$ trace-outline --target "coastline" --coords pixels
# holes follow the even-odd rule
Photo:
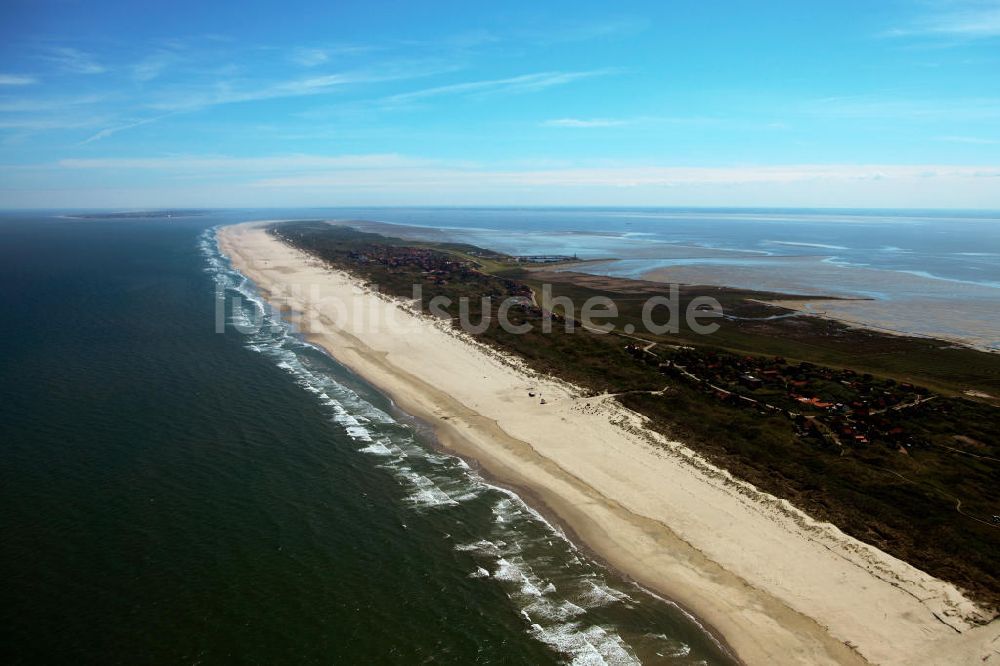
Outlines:
[[[530,374],[492,351],[357,285],[353,280],[267,235],[257,223],[221,228],[219,246],[272,303],[290,308],[308,338],[389,396],[406,412],[432,425],[442,446],[474,460],[499,484],[525,490],[531,502],[566,526],[576,541],[637,583],[676,602],[715,629],[746,663],[862,663],[862,658],[879,663],[948,663],[983,658],[998,630],[973,626],[975,608],[956,589],[794,510],[791,506],[731,478],[676,442],[666,442],[643,429],[640,418],[610,400],[579,399],[572,386]],[[373,330],[359,314],[391,310],[395,326]],[[549,404],[543,407],[526,397],[528,388],[544,391]],[[330,306],[335,298],[354,304],[343,313]]]
[[[939,341],[988,353],[1000,353],[995,337],[984,329],[979,335],[971,334],[952,334],[938,330],[934,334],[911,329],[915,327],[901,328],[895,322],[898,318],[893,319],[884,315],[884,302],[871,299],[794,299],[759,301],[765,304],[786,309],[805,315],[842,323],[850,327],[872,330],[881,333],[903,337],[916,337]],[[932,306],[925,303],[909,304],[913,310],[929,311]],[[932,304],[943,310],[947,307],[937,304]]]
[[[647,271],[641,277],[652,282],[726,286],[754,284],[761,289],[780,293],[817,295],[767,300],[762,302],[813,317],[839,322],[849,327],[868,329],[881,333],[906,337],[917,337],[994,353],[1000,351],[1000,340],[997,336],[996,299],[1000,291],[991,287],[898,273],[894,271],[868,268],[853,268],[854,282],[840,285],[831,275],[829,286],[818,293],[814,285],[796,281],[785,273],[762,277],[761,273],[732,267],[676,266]],[[832,270],[824,262],[813,263],[817,270]],[[891,282],[893,297],[880,291]],[[845,272],[835,273],[841,281],[846,281]],[[956,293],[961,295],[960,308],[956,308]]]

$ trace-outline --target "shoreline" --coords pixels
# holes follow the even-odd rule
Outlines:
[[[645,586],[626,572],[611,565],[606,558],[587,544],[576,532],[573,527],[546,503],[544,496],[532,487],[505,480],[496,476],[476,458],[444,445],[439,439],[433,425],[421,418],[401,410],[393,401],[394,407],[407,417],[428,427],[429,445],[436,450],[459,458],[467,464],[489,485],[519,498],[529,510],[534,512],[557,534],[564,539],[576,550],[628,583],[634,585],[645,593],[679,610],[690,622],[694,624],[731,659],[742,666],[746,663],[737,654],[733,647],[717,628],[676,600],[667,598],[660,593]]]
[[[863,310],[879,304],[878,299],[820,298],[791,298],[780,300],[761,300],[760,303],[786,309],[802,315],[840,323],[849,327],[873,331],[879,333],[901,337],[918,338],[945,343],[987,353],[1000,353],[1000,347],[990,343],[981,336],[960,336],[943,333],[933,334],[892,327],[893,322],[889,320],[879,321]],[[840,311],[832,313],[826,310],[817,313],[816,308],[823,306]]]
[[[789,297],[759,299],[762,303],[856,328],[894,336],[920,338],[992,353],[1000,352],[1000,340],[996,333],[995,300],[1000,291],[984,285],[950,282],[943,287],[945,281],[910,275],[906,277],[895,271],[862,267],[854,269],[858,279],[867,278],[871,283],[836,288],[822,295],[794,295],[813,293],[814,289],[805,284],[762,285],[758,284],[755,290],[783,292]],[[664,283],[700,284],[732,288],[734,284],[755,283],[753,276],[727,267],[680,266],[648,270],[641,275],[642,280]],[[895,292],[864,296],[870,284],[878,286],[880,280],[893,280]],[[960,289],[963,296],[960,309],[956,311],[953,289]],[[957,316],[962,324],[957,327],[951,323]]]
[[[270,237],[258,225],[246,224],[219,229],[219,247],[273,304],[287,306],[299,319],[322,323],[318,332],[301,327],[308,339],[389,396],[398,408],[431,426],[442,446],[464,458],[472,458],[500,487],[510,487],[575,537],[572,542],[637,584],[671,601],[710,629],[746,663],[864,663],[903,663],[938,652],[941,663],[983,656],[996,633],[973,627],[974,607],[952,587],[802,514],[717,470],[680,445],[650,437],[634,414],[606,400],[586,412],[568,385],[520,371],[490,351],[413,314],[403,313],[405,331],[368,331],[356,316],[333,320],[324,310],[324,299],[336,294],[367,307],[403,310],[395,302],[362,289],[354,281]],[[523,399],[526,385],[541,387],[556,397],[547,408],[534,408]],[[293,284],[315,286],[317,294],[281,296]]]

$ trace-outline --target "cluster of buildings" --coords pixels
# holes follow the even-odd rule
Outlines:
[[[656,364],[662,372],[697,385],[717,399],[730,405],[755,409],[764,415],[779,414],[792,420],[800,437],[817,437],[838,446],[866,446],[876,441],[893,446],[904,452],[920,443],[905,428],[905,411],[931,401],[936,397],[924,388],[845,369],[837,369],[806,363],[791,364],[781,357],[752,357],[687,347],[672,347],[665,356],[649,348],[626,345],[627,352],[643,362]]]
[[[374,245],[369,248],[347,251],[347,257],[350,262],[361,265],[374,264],[387,269],[411,269],[417,271],[435,285],[444,286],[450,283],[488,282],[489,286],[482,295],[514,296],[530,306],[532,293],[528,286],[512,280],[486,274],[480,271],[474,262],[457,259],[451,255],[428,248]]]
[[[399,247],[380,245],[374,245],[360,250],[351,250],[347,252],[347,257],[350,262],[358,264],[377,264],[388,269],[414,268],[426,274],[435,275],[443,279],[457,274],[463,276],[474,270],[472,262],[456,260],[450,256],[430,249],[411,247]]]

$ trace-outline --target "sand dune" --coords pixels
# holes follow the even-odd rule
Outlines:
[[[1000,661],[1000,625],[976,626],[977,608],[957,589],[805,515],[786,503],[732,478],[679,443],[668,441],[644,428],[642,418],[609,399],[588,398],[572,386],[537,375],[439,322],[412,312],[406,304],[372,293],[349,277],[274,239],[256,224],[221,228],[219,243],[236,267],[253,280],[273,304],[288,308],[305,333],[338,360],[390,395],[402,409],[433,424],[443,445],[477,462],[496,480],[523,491],[527,499],[554,516],[584,545],[611,565],[647,587],[683,605],[721,636],[747,664],[810,663],[950,664]],[[547,404],[528,396],[529,389],[543,394]]]

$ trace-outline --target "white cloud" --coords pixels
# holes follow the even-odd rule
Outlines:
[[[107,117],[87,117],[73,114],[62,116],[58,115],[52,116],[46,116],[34,115],[26,117],[16,117],[0,119],[0,129],[11,129],[36,131],[49,130],[83,129],[96,127],[107,121]]]
[[[132,74],[134,79],[140,82],[146,82],[157,78],[177,59],[177,55],[168,51],[159,51],[141,60],[132,67]]]
[[[37,79],[35,77],[20,75],[4,74],[0,74],[0,85],[5,86],[18,86],[29,85],[37,83]]]
[[[299,77],[282,81],[261,82],[257,83],[237,80],[218,81],[210,85],[184,88],[166,88],[161,91],[161,96],[148,104],[149,108],[167,111],[191,111],[218,105],[291,97],[325,94],[347,85],[360,85],[425,77],[453,69],[450,65],[443,67],[436,63],[385,63],[375,68],[323,74],[307,77]]]
[[[505,78],[465,82],[434,87],[388,96],[382,101],[389,104],[403,104],[428,98],[447,95],[473,94],[478,95],[516,94],[539,91],[552,87],[563,85],[579,80],[609,74],[617,70],[609,68],[595,70],[562,72],[552,71],[534,73]]]
[[[326,74],[255,85],[234,81],[217,82],[211,86],[183,89],[166,89],[161,97],[150,102],[149,108],[168,111],[190,111],[217,105],[328,93],[345,85],[366,84],[419,78],[452,70],[453,66],[434,63],[399,66],[389,63],[375,69]],[[543,72],[501,79],[460,83],[435,87],[390,96],[380,99],[381,104],[397,105],[422,99],[451,94],[490,94],[531,92],[569,83],[577,80],[606,74],[614,70],[594,70],[577,72]]]
[[[656,167],[562,168],[539,170],[501,170],[433,165],[422,168],[383,168],[271,176],[246,184],[246,199],[304,202],[315,204],[436,205],[632,205],[867,207],[933,207],[1000,208],[1000,166],[876,165],[800,165],[749,167]]]
[[[348,56],[368,53],[379,48],[374,46],[343,43],[334,45],[327,45],[320,47],[301,47],[294,49],[288,57],[293,62],[304,67],[315,67],[329,62],[336,56]]]
[[[517,36],[523,39],[528,39],[540,44],[551,44],[581,42],[609,38],[628,36],[645,30],[649,24],[649,20],[633,17],[624,17],[620,18],[605,18],[599,21],[569,23],[548,27],[544,31],[536,30],[525,30]]]
[[[0,112],[5,113],[30,112],[50,112],[70,106],[79,106],[95,104],[105,100],[102,95],[81,95],[72,97],[10,97],[0,98]]]
[[[950,2],[939,4],[940,9],[919,17],[907,24],[885,31],[882,35],[890,37],[923,36],[933,36],[959,38],[985,38],[1000,37],[1000,0],[961,0],[957,2]]]
[[[7,186],[0,189],[0,205],[51,207],[56,199],[64,206],[167,205],[230,206],[319,205],[546,205],[755,206],[1000,208],[1000,166],[845,164],[809,164],[701,167],[638,165],[502,168],[389,154],[366,155],[292,155],[245,158],[228,156],[192,155],[122,158],[66,159],[54,164],[6,167],[0,167]],[[134,182],[127,189],[113,186],[117,172],[128,173]],[[91,182],[90,188],[60,186],[61,182]]]
[[[539,170],[507,170],[456,168],[439,163],[432,169],[417,169],[393,176],[417,183],[481,181],[496,186],[519,186],[553,188],[613,187],[618,188],[723,185],[782,184],[810,182],[837,182],[950,178],[1000,178],[1000,167],[920,165],[799,165],[720,167],[646,166],[590,167],[562,168]],[[261,186],[280,188],[343,186],[345,181],[344,173],[327,174],[319,172],[263,179],[255,184]],[[378,179],[368,181],[374,186]]]
[[[395,154],[368,154],[331,156],[309,155],[286,155],[243,158],[221,155],[179,155],[159,157],[62,159],[56,166],[69,169],[134,170],[225,170],[246,172],[309,171],[320,169],[357,169],[422,167],[434,164],[434,160],[408,157]]]
[[[327,75],[254,85],[230,81],[220,81],[208,86],[200,86],[192,88],[165,89],[158,98],[148,104],[149,108],[167,111],[193,111],[213,106],[316,94],[327,92],[336,87],[351,83],[361,83],[365,79],[349,74],[332,74]]]
[[[160,120],[173,114],[168,113],[159,116],[151,117],[105,128],[97,132],[81,142],[81,145],[92,143],[109,137],[119,132],[152,123]]]
[[[193,172],[236,172],[265,176],[251,183],[257,187],[282,188],[348,187],[362,184],[376,188],[382,181],[387,188],[398,184],[464,186],[474,182],[503,187],[575,188],[604,187],[620,188],[813,183],[951,179],[1000,179],[1000,166],[845,164],[810,164],[739,166],[667,166],[645,165],[590,166],[519,169],[486,168],[469,162],[430,159],[393,154],[343,155],[326,156],[297,154],[246,158],[214,155],[180,155],[156,157],[63,159],[54,165],[65,169],[178,171]]]
[[[329,52],[323,49],[315,48],[301,48],[295,50],[291,57],[294,62],[305,67],[313,67],[327,62],[330,58]]]
[[[590,128],[620,126],[628,124],[630,121],[619,119],[588,119],[566,118],[547,120],[543,124],[544,126],[557,127],[580,128]]]
[[[92,55],[74,48],[66,47],[52,47],[44,53],[43,58],[58,65],[61,69],[73,73],[90,75],[103,73],[108,70],[96,60]]]

